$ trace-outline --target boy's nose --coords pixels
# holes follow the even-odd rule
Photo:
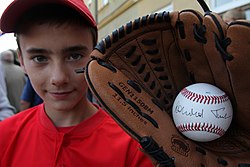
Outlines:
[[[69,78],[70,76],[67,71],[65,67],[61,66],[56,66],[51,72],[51,78],[50,80],[52,81],[50,81],[52,85],[59,86],[66,84],[69,82]]]

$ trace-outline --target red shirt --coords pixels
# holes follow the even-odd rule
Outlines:
[[[139,144],[123,131],[101,108],[95,115],[82,122],[78,125],[70,128],[65,128],[57,129],[46,115],[42,104],[40,105],[29,109],[9,118],[4,121],[0,122],[0,166],[3,167],[101,167],[99,166],[108,167],[149,167],[153,166],[148,157],[138,150]]]

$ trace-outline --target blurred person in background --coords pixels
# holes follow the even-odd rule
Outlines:
[[[246,18],[245,12],[243,10],[236,8],[238,9],[233,9],[226,12],[222,15],[223,20],[227,23],[229,24],[234,21],[239,20],[245,20]]]
[[[11,105],[15,107],[16,111],[19,112],[20,110],[20,104],[21,96],[26,80],[25,75],[23,71],[20,66],[14,64],[15,56],[11,50],[6,50],[8,51],[5,51],[0,54],[0,58],[3,66],[3,70],[5,78],[7,92],[7,96]]]
[[[2,65],[0,60],[0,121],[1,121],[13,115],[14,115],[15,111],[15,108],[12,106],[11,106],[7,97],[6,89],[6,85],[4,77],[4,75]]]
[[[33,87],[28,77],[27,76],[27,80],[23,90],[22,93],[21,97],[20,106],[21,111],[22,111],[29,108],[33,107],[42,103],[43,101],[40,97],[35,91],[33,88]]]
[[[14,57],[14,64],[20,66],[20,63],[18,59],[17,51],[12,49],[9,49],[9,51],[11,51],[13,53]]]

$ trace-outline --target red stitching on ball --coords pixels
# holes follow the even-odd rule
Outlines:
[[[198,122],[200,123],[193,123],[181,124],[177,126],[177,128],[180,132],[195,131],[204,131],[216,134],[220,136],[224,135],[225,134],[225,130],[222,129],[222,128],[215,125],[210,124],[206,123],[202,123]]]
[[[205,104],[219,104],[223,102],[225,102],[229,100],[228,96],[224,93],[223,95],[217,96],[203,95],[192,92],[185,88],[181,91],[181,93],[185,98],[190,100],[193,101]]]

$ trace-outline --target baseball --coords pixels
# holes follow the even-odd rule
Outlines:
[[[191,139],[195,141],[202,142],[206,142],[214,140],[224,135],[231,123],[233,116],[233,111],[231,103],[229,97],[223,91],[216,87],[210,84],[204,83],[198,83],[186,87],[178,94],[174,102],[172,110],[173,119],[175,124],[177,128],[182,134]]]

